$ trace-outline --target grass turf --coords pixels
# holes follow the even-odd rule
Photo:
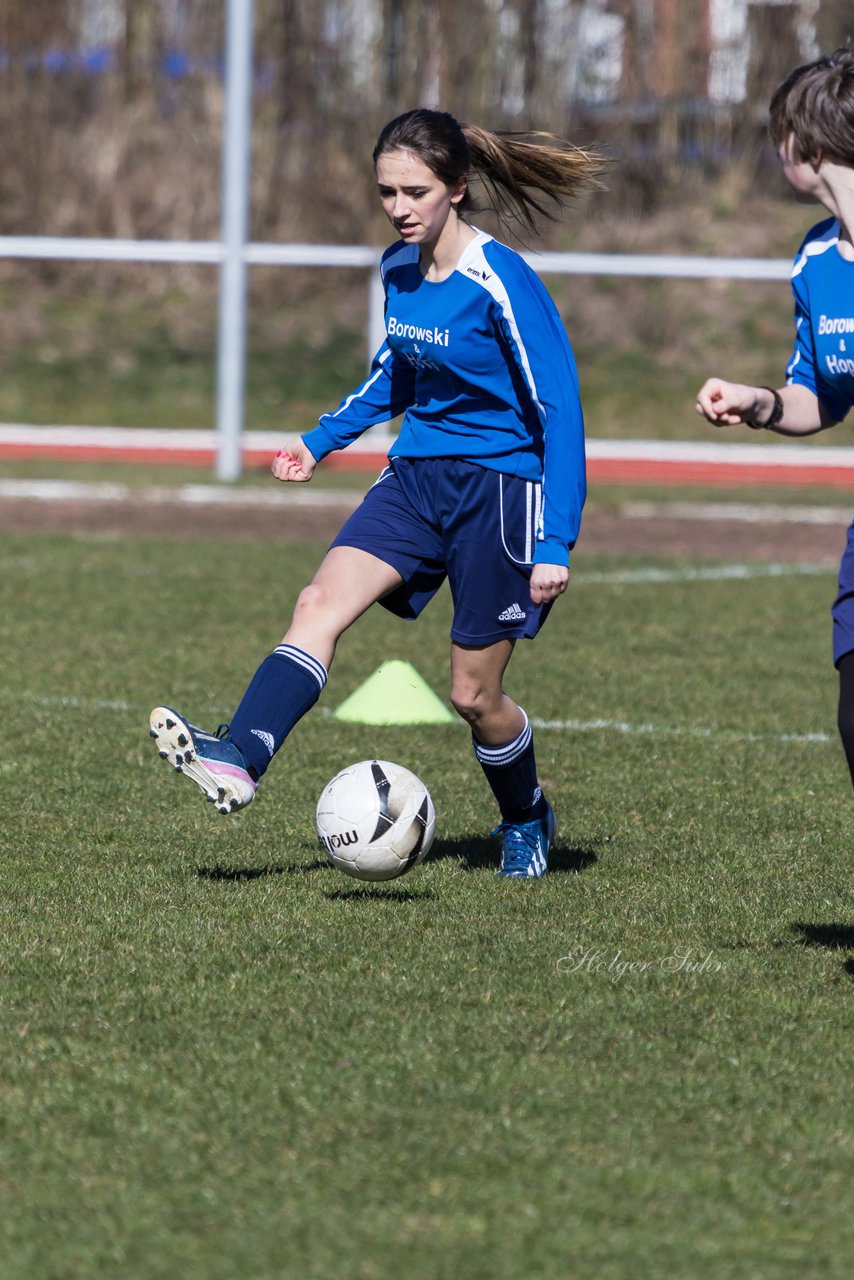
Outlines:
[[[299,545],[235,549],[231,543],[5,536],[0,554],[0,639],[5,653],[0,857],[2,1082],[0,1251],[16,1280],[60,1276],[270,1280],[274,1277],[601,1277],[847,1276],[853,1227],[842,1205],[850,1178],[851,796],[842,754],[833,738],[834,678],[827,653],[832,574],[718,581],[681,580],[625,582],[626,562],[586,561],[536,646],[519,646],[508,686],[536,720],[539,770],[559,816],[553,875],[531,886],[494,878],[493,811],[462,726],[376,729],[340,723],[329,713],[387,657],[406,656],[444,696],[449,602],[443,595],[413,629],[374,610],[344,638],[321,706],[298,727],[249,812],[222,820],[158,760],[145,730],[148,707],[165,698],[207,725],[226,717],[258,661],[278,639],[297,591],[323,550]],[[364,886],[331,869],[315,845],[312,806],[324,783],[341,765],[373,753],[414,767],[430,785],[440,820],[428,863],[398,882]]]

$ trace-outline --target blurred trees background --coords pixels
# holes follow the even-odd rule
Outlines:
[[[460,117],[502,129],[548,129],[581,143],[599,143],[611,157],[608,202],[647,211],[736,166],[748,184],[769,161],[763,127],[768,93],[789,68],[845,42],[854,32],[852,0],[465,0],[255,0],[252,233],[253,239],[382,240],[385,234],[374,207],[369,159],[376,132],[390,116],[415,105],[440,105]],[[4,0],[0,16],[0,233],[212,238],[219,230],[225,0]]]
[[[370,157],[377,131],[392,115],[416,105],[441,106],[463,119],[508,130],[544,129],[603,148],[610,162],[604,190],[545,230],[541,247],[605,251],[789,257],[816,212],[789,199],[765,134],[768,93],[789,69],[854,36],[854,0],[255,0],[251,236],[254,240],[386,244],[390,231],[377,206]],[[0,234],[211,239],[219,237],[226,0],[1,0],[0,13]],[[218,271],[207,266],[0,260],[0,421],[210,426],[214,418]],[[693,391],[711,350],[736,378],[774,382],[790,343],[791,304],[783,282],[674,281],[600,276],[549,279],[582,368],[586,410],[593,435],[696,434]],[[249,272],[248,426],[302,429],[355,385],[365,369],[368,273],[356,269],[255,267]],[[488,212],[477,223],[493,230]]]

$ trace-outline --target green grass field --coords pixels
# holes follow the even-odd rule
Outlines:
[[[207,1280],[352,1277],[470,1280],[849,1276],[850,1259],[852,902],[849,781],[834,729],[835,678],[827,656],[833,571],[700,580],[682,563],[580,558],[574,582],[537,644],[519,648],[508,685],[536,722],[540,772],[559,816],[552,874],[536,885],[495,879],[494,812],[462,726],[378,729],[338,722],[332,712],[387,657],[406,657],[445,697],[449,601],[442,595],[414,629],[375,611],[345,636],[321,706],[297,728],[250,811],[223,820],[159,760],[146,732],[148,707],[164,699],[211,726],[228,715],[256,664],[279,638],[293,601],[323,548],[68,536],[4,536],[0,553],[3,771],[0,1188],[0,1250],[6,1276]],[[427,863],[396,882],[364,886],[331,868],[315,843],[313,805],[326,780],[344,764],[373,754],[402,761],[428,781],[438,812],[438,838]]]

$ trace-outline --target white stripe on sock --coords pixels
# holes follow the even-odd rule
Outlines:
[[[281,644],[275,649],[274,654],[288,659],[304,669],[308,673],[314,677],[322,691],[328,679],[328,672],[322,663],[311,655],[295,646],[287,644]]]
[[[530,745],[532,737],[532,730],[527,715],[523,712],[525,719],[525,724],[523,729],[517,737],[510,742],[496,747],[482,745],[473,735],[472,742],[477,760],[483,764],[499,767],[511,764],[523,754]]]

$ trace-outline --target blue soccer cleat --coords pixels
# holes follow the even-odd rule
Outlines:
[[[546,874],[548,867],[548,853],[555,834],[556,825],[554,813],[549,804],[542,818],[525,823],[502,823],[491,834],[501,836],[501,865],[496,875],[507,878],[539,878]]]
[[[222,725],[214,736],[193,726],[172,709],[160,706],[154,709],[150,716],[150,734],[156,739],[160,756],[171,764],[177,772],[185,774],[197,784],[222,815],[247,807],[254,797],[258,781],[251,776],[241,752],[223,735],[227,727]]]

